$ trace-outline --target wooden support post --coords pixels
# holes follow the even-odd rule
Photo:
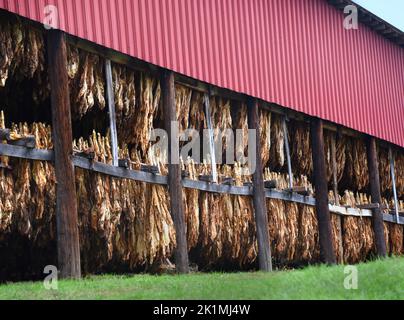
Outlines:
[[[284,137],[285,151],[286,155],[287,163],[289,178],[289,188],[292,189],[293,189],[293,175],[291,163],[290,149],[288,136],[288,132],[286,120],[286,115],[283,119],[283,129]]]
[[[81,276],[77,205],[76,198],[75,179],[74,168],[72,160],[73,149],[72,148],[72,134],[70,100],[68,82],[68,78],[66,66],[67,60],[65,36],[61,31],[54,30],[50,30],[47,35],[48,69],[51,88],[51,98],[52,120],[56,178],[56,198],[57,245],[59,269],[61,278],[80,278]]]
[[[335,201],[335,205],[339,206],[340,205],[338,188],[337,165],[336,144],[336,134],[333,134],[331,138],[331,158],[332,162],[333,184],[333,189]],[[339,252],[339,256],[340,258],[338,262],[343,263],[344,263],[343,251],[342,234],[342,217],[339,215],[336,216],[338,227],[338,236],[340,237],[341,241],[338,248]]]
[[[313,159],[313,170],[315,191],[316,203],[316,212],[318,220],[320,251],[321,260],[325,263],[330,264],[336,264],[336,256],[333,248],[332,231],[330,217],[328,198],[328,185],[326,175],[326,167],[324,147],[323,127],[323,123],[321,119],[313,118],[311,122],[312,157]]]
[[[105,63],[106,85],[106,92],[108,109],[109,113],[110,127],[111,141],[111,145],[113,161],[113,165],[117,167],[119,163],[118,152],[118,143],[116,123],[115,103],[114,99],[113,86],[112,72],[111,65],[111,61],[107,59]]]
[[[176,230],[176,238],[175,261],[177,273],[189,273],[189,268],[188,251],[186,232],[186,228],[183,205],[182,199],[181,168],[179,163],[173,163],[172,158],[172,152],[177,152],[178,150],[174,151],[173,144],[178,137],[172,137],[171,126],[172,121],[177,121],[176,115],[174,76],[173,71],[163,70],[161,76],[162,99],[164,111],[164,117],[165,125],[168,136],[168,171],[168,186],[170,197],[170,210]]]
[[[270,244],[269,236],[267,210],[263,177],[263,172],[261,156],[261,148],[259,128],[258,104],[256,99],[250,98],[248,100],[248,123],[249,129],[256,130],[255,136],[256,140],[256,161],[255,170],[253,174],[253,201],[257,234],[259,268],[263,271],[272,271],[272,264]]]
[[[391,147],[389,147],[389,155],[390,167],[392,182],[393,194],[394,198],[395,208],[396,220],[398,224],[399,222],[399,208],[397,191],[396,187],[395,168],[395,161],[393,153]]]
[[[371,193],[372,203],[376,203],[380,204],[382,203],[380,187],[380,180],[378,163],[376,141],[374,137],[369,137],[367,145],[367,156],[369,176],[370,188]],[[373,228],[375,236],[376,251],[378,256],[382,257],[386,257],[386,246],[384,234],[384,230],[383,215],[380,207],[373,209],[373,214],[372,218],[373,222]]]

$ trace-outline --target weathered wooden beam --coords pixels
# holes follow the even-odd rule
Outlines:
[[[54,152],[50,150],[33,149],[21,146],[15,146],[7,144],[0,143],[0,156],[6,156],[24,159],[34,160],[47,161],[54,161]]]
[[[36,148],[36,141],[35,136],[31,135],[28,135],[23,137],[9,141],[8,143],[11,145],[26,147],[27,148],[32,149]]]
[[[311,122],[311,135],[312,147],[313,169],[316,203],[316,212],[318,220],[320,251],[321,260],[325,263],[330,264],[336,264],[336,256],[333,247],[332,232],[329,208],[328,195],[328,187],[326,175],[326,167],[324,146],[323,125],[322,120],[320,119],[313,118]]]
[[[111,147],[113,162],[114,167],[119,165],[118,152],[118,142],[117,133],[116,120],[115,105],[113,89],[113,83],[112,74],[111,61],[108,59],[106,59],[105,64],[106,86],[106,90],[107,102],[109,114],[110,131],[111,137]]]
[[[78,223],[74,167],[72,160],[73,151],[72,146],[72,134],[70,100],[69,91],[67,70],[66,68],[67,58],[65,36],[61,31],[55,30],[50,30],[47,34],[48,70],[51,88],[51,98],[52,120],[55,165],[56,179],[56,209],[58,264],[61,278],[81,278],[80,253]]]
[[[264,187],[268,189],[276,189],[277,187],[277,180],[266,180],[268,181],[264,181]]]
[[[162,185],[167,185],[167,177],[160,175],[126,168],[129,166],[125,165],[117,167],[111,165],[93,161],[86,156],[79,156],[78,154],[73,157],[74,166],[87,170],[100,173],[114,177],[153,184]],[[253,196],[252,185],[241,187],[224,184],[218,184],[207,182],[187,179],[186,175],[183,175],[182,186],[185,188],[221,194],[225,194],[245,196]],[[25,147],[15,146],[0,143],[0,156],[4,156],[41,161],[54,162],[54,154],[53,150],[48,150],[30,149]],[[269,188],[265,190],[265,197],[269,199],[274,199],[281,200],[303,204],[309,206],[315,206],[315,198],[285,191]],[[372,211],[364,209],[333,205],[329,203],[329,208],[330,212],[343,216],[372,217]],[[383,214],[384,221],[393,223],[397,223],[395,215],[395,211],[391,211],[390,214]],[[400,217],[398,224],[404,225],[404,217]],[[5,168],[9,170],[13,170],[10,166]],[[379,206],[383,209],[385,206]],[[399,211],[400,214],[404,212]]]
[[[220,180],[220,184],[229,186],[233,186],[235,183],[235,179],[231,177],[227,177],[227,176],[225,177],[221,177]]]
[[[183,179],[182,182],[183,187],[190,189],[194,189],[213,193],[222,194],[229,194],[236,195],[249,196],[253,195],[252,188],[244,186],[242,187],[225,184],[216,184],[208,182],[188,179]]]
[[[285,192],[292,193],[296,193],[300,195],[307,196],[311,196],[312,194],[310,190],[306,187],[302,186],[293,186],[295,187],[291,188],[284,189]]]
[[[167,177],[151,173],[138,170],[133,170],[129,169],[125,166],[115,166],[99,162],[95,162],[85,157],[77,156],[73,156],[73,162],[76,167],[92,171],[119,178],[126,179],[159,185],[167,185]],[[0,146],[0,154],[1,152],[1,144]]]
[[[0,141],[6,141],[10,144],[12,145],[25,147],[33,149],[36,147],[36,140],[34,135],[13,135],[10,129],[0,129]]]
[[[210,183],[215,183],[215,181],[213,177],[213,175],[202,175],[202,174],[198,176],[198,178],[201,182],[202,181]]]
[[[368,204],[356,205],[357,208],[362,209],[372,210],[375,209],[385,209],[387,208],[383,205],[378,204],[380,203],[370,203]]]
[[[168,136],[168,186],[170,197],[170,210],[176,230],[176,238],[175,261],[177,273],[188,273],[189,269],[188,250],[186,234],[186,228],[183,205],[182,198],[183,200],[181,180],[181,168],[179,162],[174,164],[173,160],[172,153],[179,151],[171,147],[176,142],[172,139],[178,139],[178,137],[172,137],[171,126],[172,121],[177,121],[176,115],[174,76],[173,72],[166,70],[162,70],[161,77],[162,99],[164,111],[164,118],[165,126]]]
[[[374,137],[368,137],[367,144],[367,157],[369,176],[370,189],[372,201],[374,203],[382,203],[380,187],[380,180],[377,153],[376,141]],[[378,256],[382,257],[386,257],[386,245],[385,241],[384,232],[383,216],[381,208],[373,208],[372,224],[375,236],[376,251]]]
[[[10,141],[11,139],[11,130],[9,129],[0,129],[0,140]]]
[[[141,164],[140,169],[142,171],[154,174],[158,174],[159,173],[159,169],[158,166],[154,165],[149,165]]]
[[[263,271],[272,271],[272,262],[269,236],[267,212],[263,176],[263,170],[261,156],[261,148],[259,128],[258,104],[256,99],[249,98],[247,102],[248,112],[248,125],[249,129],[255,130],[256,147],[254,151],[255,153],[255,170],[253,174],[253,201],[257,234],[259,268]]]
[[[95,152],[91,150],[79,151],[73,150],[73,154],[74,156],[83,157],[85,158],[93,161],[95,158]]]

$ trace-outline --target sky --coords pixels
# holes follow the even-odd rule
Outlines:
[[[352,0],[359,5],[378,16],[389,23],[404,32],[404,0]]]

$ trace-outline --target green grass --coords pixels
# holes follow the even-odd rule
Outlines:
[[[358,290],[345,290],[344,285],[344,266],[329,267],[325,266],[313,266],[301,270],[287,271],[279,271],[272,273],[253,272],[249,273],[217,273],[207,274],[201,273],[182,276],[174,275],[155,276],[149,275],[118,276],[112,275],[90,277],[79,281],[59,281],[59,290],[55,291],[45,290],[41,282],[0,285],[0,299],[146,299],[310,299],[404,299],[404,258],[392,258],[381,261],[377,261],[358,265]]]

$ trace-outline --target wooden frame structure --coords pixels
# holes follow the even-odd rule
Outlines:
[[[167,185],[168,177],[138,170],[134,170],[93,161],[87,158],[75,154],[72,158],[74,166],[83,169],[119,178],[160,185]],[[224,184],[220,184],[182,178],[182,186],[186,188],[215,193],[245,196],[253,196],[253,189],[249,186],[231,186]],[[9,145],[0,143],[0,156],[6,156],[30,160],[54,162],[54,151],[48,150],[31,149],[26,147]],[[314,207],[316,203],[315,197],[302,195],[296,192],[264,188],[265,198],[270,199],[275,199],[298,203]],[[331,213],[343,216],[372,217],[372,209],[348,207],[333,204],[329,204],[329,209]],[[395,211],[391,211],[387,214],[383,214],[383,221],[396,223]],[[400,215],[398,224],[404,225],[404,217]]]
[[[77,278],[81,277],[79,243],[77,224],[77,208],[74,181],[74,166],[111,176],[162,185],[168,185],[171,199],[171,210],[177,234],[177,249],[175,253],[177,271],[184,273],[189,272],[184,217],[182,203],[182,188],[191,188],[209,192],[249,196],[253,196],[259,247],[259,259],[260,269],[267,271],[272,269],[266,213],[265,198],[279,199],[317,207],[317,216],[326,220],[319,219],[322,257],[325,263],[335,263],[335,257],[330,240],[329,213],[334,213],[340,216],[359,216],[372,217],[374,221],[378,254],[383,257],[386,253],[386,249],[381,242],[382,236],[380,229],[383,221],[404,225],[404,217],[400,217],[396,208],[395,215],[382,213],[380,207],[372,210],[340,207],[338,201],[334,204],[328,204],[328,195],[324,192],[317,195],[318,199],[294,192],[286,121],[289,117],[305,121],[313,118],[295,112],[291,112],[279,106],[266,103],[226,89],[222,89],[171,72],[81,39],[66,35],[60,31],[50,30],[48,34],[49,71],[52,90],[52,125],[56,139],[55,150],[40,150],[19,146],[0,144],[0,155],[35,160],[54,162],[57,176],[57,193],[58,257],[62,277]],[[111,61],[122,64],[137,70],[148,72],[161,78],[162,82],[162,97],[165,110],[169,116],[165,121],[168,130],[170,121],[175,120],[175,100],[174,83],[178,83],[207,94],[218,95],[248,104],[249,116],[249,128],[258,128],[257,121],[258,103],[263,108],[284,116],[283,128],[286,140],[285,148],[288,164],[290,191],[281,191],[264,187],[262,175],[255,173],[252,186],[239,187],[211,182],[190,180],[182,177],[179,165],[169,165],[169,177],[152,173],[133,170],[119,166],[118,146],[111,66]],[[66,58],[66,48],[65,39],[72,44],[87,51],[95,53],[106,58],[106,93],[110,124],[113,155],[113,165],[98,163],[81,156],[73,155],[71,131],[70,104],[68,97],[67,73],[64,69]],[[376,139],[370,138],[368,161],[371,174],[372,199],[376,199],[376,203],[380,204],[380,189],[376,176],[377,162],[375,157]],[[336,132],[338,127],[316,119],[311,131],[316,137],[313,147],[313,154],[318,155],[324,147],[322,142],[323,127]],[[326,186],[323,164],[323,158],[319,163],[314,162],[315,171],[320,171],[315,178],[316,190]],[[335,140],[333,139],[332,149],[334,192],[338,190],[336,179]],[[343,129],[345,134],[354,135],[359,134],[349,129]],[[260,148],[258,143],[256,150],[258,160]],[[394,159],[391,166],[394,175]],[[258,172],[262,172],[262,166],[258,166]],[[393,176],[393,190],[395,190],[395,180]]]

